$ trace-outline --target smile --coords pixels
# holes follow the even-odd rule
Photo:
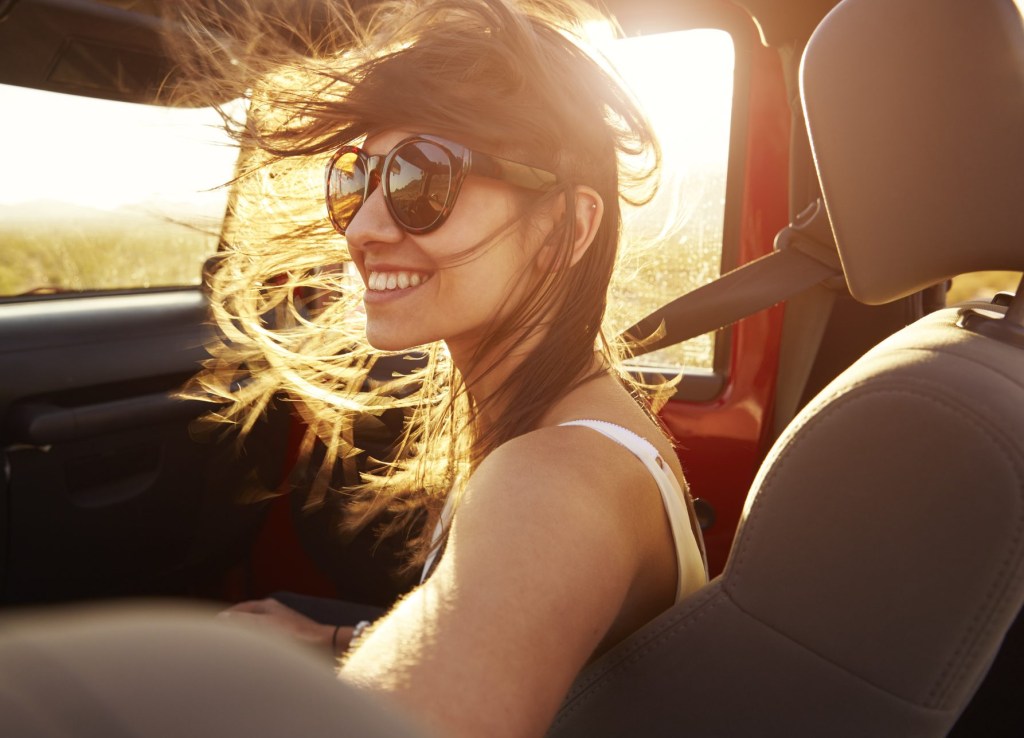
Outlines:
[[[411,271],[396,271],[382,272],[370,271],[366,280],[367,289],[376,292],[398,290],[419,286],[430,279],[431,274]]]

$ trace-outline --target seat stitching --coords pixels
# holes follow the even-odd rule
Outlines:
[[[624,669],[640,660],[656,647],[675,637],[679,633],[692,626],[706,615],[721,606],[729,598],[717,587],[705,601],[694,608],[688,608],[686,613],[665,623],[658,634],[631,648],[613,663],[602,669],[600,673],[588,678],[585,684],[574,686],[566,697],[566,701],[553,722],[552,727],[558,725],[587,703],[611,686],[614,677]]]
[[[713,604],[721,587],[706,586],[703,590],[686,600],[686,605],[670,608],[662,622],[639,637],[643,630],[630,637],[628,645],[615,657],[613,662],[603,666],[592,676],[578,680],[571,692],[584,687],[590,683],[599,680],[605,672],[610,672],[628,661],[635,661],[637,657],[632,656],[638,652],[647,653],[649,644],[663,638],[666,632],[674,628],[682,621],[691,619],[693,613],[699,612]],[[618,649],[614,649],[609,652],[609,656],[615,655]],[[603,658],[594,664],[600,664]],[[679,609],[676,613],[670,612]]]
[[[795,647],[811,655],[829,667],[894,700],[919,709],[940,710],[930,705],[921,705],[874,683],[795,639],[760,619],[739,605],[724,589],[715,588],[706,602],[682,616],[674,619],[653,636],[634,648],[582,685],[576,683],[568,695],[551,727],[558,726],[574,713],[614,686],[614,681],[623,672],[657,647],[666,645],[707,614],[729,603],[752,622]],[[689,620],[680,626],[679,620]]]
[[[995,433],[968,405],[950,403],[940,391],[946,389],[934,382],[918,379],[914,388],[907,388],[905,378],[891,377],[883,380],[871,377],[855,384],[838,388],[822,402],[829,403],[823,411],[809,415],[796,429],[803,429],[824,421],[831,414],[848,404],[866,399],[872,395],[887,394],[910,395],[943,407],[966,418],[974,428],[990,439],[1016,474],[1024,498],[1024,479],[1021,475],[1022,458],[1011,445],[1004,443],[1005,434]],[[1012,534],[1008,553],[996,570],[996,575],[981,606],[976,609],[968,627],[954,651],[929,691],[929,699],[937,702],[952,689],[951,671],[971,641],[977,641],[984,629],[979,623],[998,591],[1004,591],[1013,559],[1018,557],[1024,520],[1024,513],[1019,513],[1015,530]],[[781,451],[778,461],[765,477],[758,496],[764,493],[791,458],[795,449],[807,439],[798,435]],[[735,565],[729,567],[722,581],[722,589],[728,591],[730,587],[730,578],[739,578],[750,547],[751,533],[740,537]],[[754,509],[745,526],[748,530],[754,526],[765,505],[755,503]],[[854,390],[871,384],[868,392],[855,393]],[[920,391],[927,386],[940,394],[936,395]],[[842,394],[846,394],[833,402],[829,402]],[[991,625],[992,617],[986,621]]]

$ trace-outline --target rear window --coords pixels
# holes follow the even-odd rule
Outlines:
[[[663,159],[661,186],[655,200],[640,208],[625,207],[624,259],[609,304],[610,319],[615,330],[622,330],[679,296],[717,278],[721,271],[735,54],[732,38],[725,30],[696,29],[621,40],[603,44],[603,48],[639,100],[654,127],[662,147]],[[714,334],[708,334],[639,358],[633,363],[638,367],[676,371],[713,370]]]
[[[215,251],[227,201],[227,189],[218,187],[232,178],[237,149],[229,145],[216,113],[209,109],[176,109],[116,102],[0,85],[0,108],[5,112],[0,127],[0,297],[198,285],[204,260]]]

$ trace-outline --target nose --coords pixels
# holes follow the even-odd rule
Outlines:
[[[397,243],[404,238],[405,233],[392,217],[385,201],[383,188],[379,186],[373,190],[353,217],[346,230],[346,236],[350,249],[363,250],[377,244]]]

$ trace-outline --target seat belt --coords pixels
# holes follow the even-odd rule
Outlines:
[[[727,273],[715,280],[677,298],[639,321],[620,335],[630,346],[635,357],[729,326],[743,318],[773,306],[822,283],[834,288],[842,279],[842,269],[823,203],[819,198],[796,217],[793,222],[777,234],[772,252]]]
[[[796,414],[805,391],[837,296],[837,290],[819,283],[796,295],[788,301],[779,348],[779,358],[774,400],[771,439],[777,438]]]

